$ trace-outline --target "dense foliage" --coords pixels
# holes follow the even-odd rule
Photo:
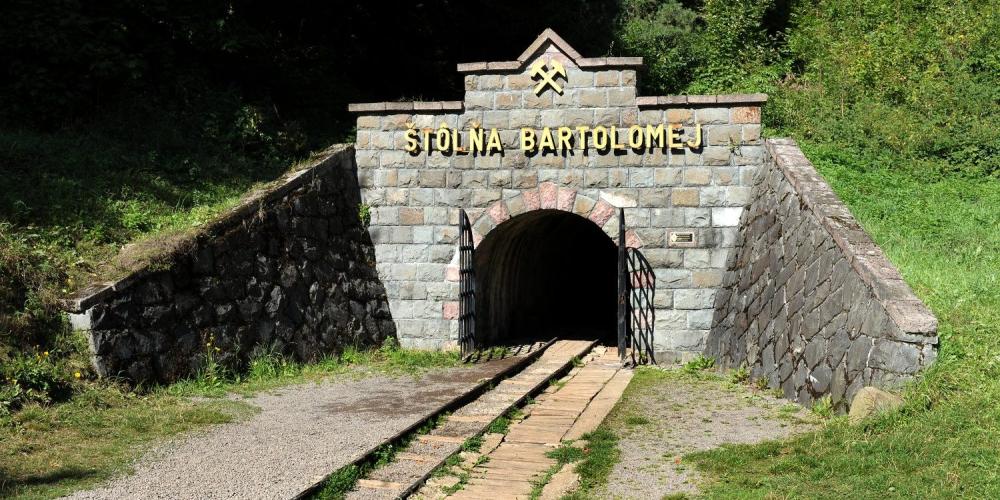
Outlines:
[[[333,131],[344,124],[346,102],[398,99],[402,90],[431,98],[456,98],[463,90],[461,78],[454,73],[454,63],[513,57],[543,29],[551,26],[589,54],[607,50],[618,5],[612,0],[471,2],[442,0],[415,2],[313,2],[297,0],[286,2],[133,0],[33,2],[29,0],[5,1],[0,19],[0,96],[5,104],[0,115],[54,127],[64,126],[70,119],[103,112],[106,104],[118,102],[126,95],[179,106],[187,113],[206,110],[195,101],[203,96],[230,93],[243,103],[254,105],[282,126],[297,121],[310,131]],[[321,144],[325,137],[313,137],[313,144]]]
[[[805,139],[836,143],[847,147],[900,155],[899,167],[945,174],[954,173],[975,177],[1000,175],[1000,85],[1000,4],[993,1],[906,1],[900,2],[851,0],[847,1],[825,1],[804,5],[795,11],[794,28],[789,33],[787,49],[795,67],[803,68],[782,81],[778,103],[772,115],[773,124],[781,126]]]
[[[765,119],[772,132],[790,134],[800,139],[830,142],[868,153],[898,155],[899,165],[925,175],[956,174],[974,177],[1000,177],[1000,130],[994,125],[1000,121],[1000,6],[992,1],[895,1],[861,0],[804,2],[708,0],[693,7],[671,2],[625,1],[617,35],[622,49],[645,57],[650,66],[643,84],[648,93],[700,93],[759,91],[771,93]]]

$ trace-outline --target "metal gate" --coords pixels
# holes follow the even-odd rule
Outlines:
[[[459,258],[460,262],[459,275],[459,341],[462,358],[465,358],[474,352],[476,339],[475,334],[476,317],[475,288],[476,284],[474,266],[474,244],[470,222],[465,211],[461,209],[459,213]]]
[[[626,357],[630,357],[631,365],[650,363],[654,363],[653,336],[655,317],[653,302],[655,291],[655,276],[649,263],[638,248],[626,247],[624,209],[619,209],[618,260],[618,348],[622,363],[626,363]]]

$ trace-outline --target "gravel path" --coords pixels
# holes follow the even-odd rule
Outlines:
[[[291,498],[327,474],[357,459],[366,451],[390,438],[476,385],[477,381],[495,375],[518,359],[508,358],[467,367],[432,371],[420,377],[389,377],[381,375],[358,379],[342,378],[319,384],[298,385],[258,395],[246,401],[262,411],[244,422],[221,425],[204,432],[176,440],[148,453],[137,462],[133,474],[118,478],[98,489],[76,493],[68,498],[85,499],[161,498],[189,499],[194,498]]]
[[[735,387],[707,373],[700,379],[678,373],[652,369],[658,371],[637,374],[608,422],[619,437],[620,460],[616,465],[604,490],[596,493],[598,498],[660,498],[670,494],[693,494],[697,492],[698,474],[681,462],[681,456],[694,451],[714,448],[726,443],[753,443],[780,438],[814,429],[819,419],[796,404],[745,387]]]

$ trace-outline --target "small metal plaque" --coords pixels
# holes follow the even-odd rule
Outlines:
[[[681,231],[675,232],[671,231],[669,234],[669,242],[671,246],[691,246],[695,244],[695,239],[694,232],[690,231]]]

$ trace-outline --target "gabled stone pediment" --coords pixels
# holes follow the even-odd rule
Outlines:
[[[546,29],[522,51],[516,60],[462,63],[457,65],[457,71],[464,74],[466,91],[463,100],[435,101],[392,101],[349,104],[348,110],[357,113],[381,114],[408,113],[427,115],[442,113],[462,113],[467,111],[524,108],[540,109],[581,107],[602,109],[628,107],[637,109],[628,113],[636,116],[638,109],[661,109],[680,106],[705,107],[728,107],[739,106],[757,108],[767,100],[766,94],[636,96],[637,71],[643,67],[643,57],[584,57],[552,29]],[[537,83],[550,78],[559,85],[556,98],[529,95]],[[549,78],[543,78],[539,71],[532,67],[536,64],[541,65]],[[524,91],[523,101],[510,93]],[[495,93],[501,94],[499,103],[495,99]],[[566,87],[568,94],[563,95],[562,86]],[[599,120],[609,118],[603,114]],[[539,90],[548,92],[550,87]]]
[[[518,58],[517,60],[523,63],[527,62],[533,59],[538,55],[544,53],[549,49],[555,49],[573,61],[584,59],[578,52],[556,33],[551,29],[547,27]]]
[[[597,57],[585,58],[553,30],[549,28],[543,31],[521,54],[516,60],[487,62],[460,63],[457,68],[460,73],[497,72],[520,71],[540,56],[556,58],[571,67],[588,68],[597,69],[607,67],[625,68],[630,67],[637,68],[643,66],[643,59],[639,57]]]

